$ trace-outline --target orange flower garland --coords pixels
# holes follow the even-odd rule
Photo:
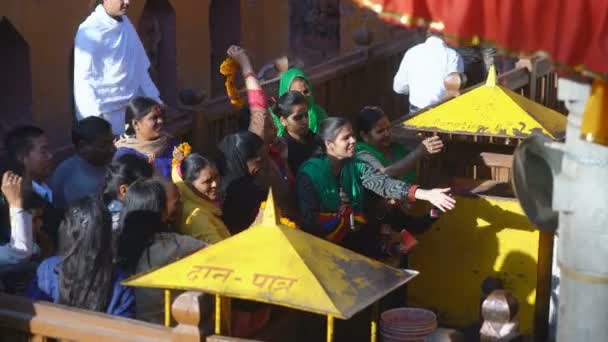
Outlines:
[[[281,215],[279,220],[281,224],[286,226],[290,228],[296,229],[297,227],[297,225],[292,221],[285,217],[282,216]],[[265,201],[260,204],[260,210],[258,214],[259,217],[262,213],[262,212],[266,207],[266,203]]]
[[[238,64],[231,58],[227,57],[223,62],[220,67],[220,73],[226,77],[225,85],[227,94],[229,96],[231,104],[241,109],[244,105],[244,101],[240,96],[234,84],[235,76],[239,68]]]
[[[192,149],[190,144],[186,142],[185,142],[183,143],[182,143],[178,146],[176,148],[178,155],[181,154],[181,158],[176,158],[176,153],[174,153],[172,164],[174,167],[179,164],[182,160],[190,154],[191,154]]]

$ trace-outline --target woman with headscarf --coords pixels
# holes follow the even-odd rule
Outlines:
[[[301,69],[295,68],[291,68],[282,74],[279,85],[279,91],[278,96],[280,97],[291,91],[298,91],[305,97],[308,102],[307,106],[308,110],[308,123],[310,131],[316,135],[323,120],[327,118],[328,116],[325,110],[316,103],[313,94],[312,84]],[[272,113],[274,122],[278,129],[277,136],[283,136],[285,132],[285,127],[281,121],[277,113]]]

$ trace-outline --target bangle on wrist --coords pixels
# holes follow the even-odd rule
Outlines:
[[[407,200],[410,202],[415,202],[416,200],[415,194],[419,187],[418,185],[413,185],[408,189],[408,193]]]

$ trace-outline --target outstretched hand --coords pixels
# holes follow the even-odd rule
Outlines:
[[[436,189],[427,190],[419,189],[416,192],[416,198],[427,201],[439,209],[443,212],[445,212],[454,208],[456,202],[454,198],[449,195],[451,189],[449,188],[440,189],[436,188]]]
[[[437,136],[433,136],[423,140],[420,146],[423,148],[423,153],[426,155],[436,154],[441,152],[444,146],[444,145],[441,139]]]

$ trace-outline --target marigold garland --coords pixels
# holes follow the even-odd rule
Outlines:
[[[297,225],[292,221],[285,217],[280,216],[280,218],[279,220],[281,224],[286,226],[290,228],[296,229],[297,227]],[[260,204],[260,211],[258,215],[261,215],[263,209],[264,210],[266,207],[266,201],[265,201]]]
[[[187,157],[190,153],[191,154],[192,149],[190,144],[186,142],[184,142],[177,146],[177,150],[182,153],[183,158]],[[172,165],[175,166],[176,166],[182,161],[180,160],[179,160],[174,157],[172,161]]]
[[[235,75],[239,68],[238,64],[232,58],[228,57],[222,63],[220,67],[220,73],[226,77],[225,86],[228,97],[229,96],[231,104],[238,108],[242,108],[244,106],[244,102],[235,86]]]

